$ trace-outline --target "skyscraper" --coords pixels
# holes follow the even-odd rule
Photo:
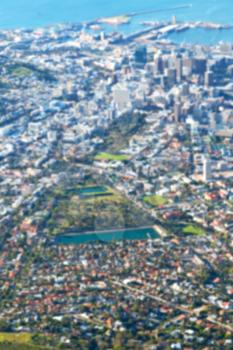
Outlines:
[[[181,82],[182,80],[183,70],[183,66],[182,59],[180,58],[176,58],[175,66],[176,66],[177,82]]]
[[[205,85],[208,89],[208,87],[213,86],[213,72],[209,71],[206,71],[205,76]]]
[[[206,73],[207,66],[207,62],[206,58],[194,58],[193,61],[193,65],[192,70],[194,74],[197,74],[204,75],[205,71]]]
[[[204,182],[208,182],[210,181],[212,177],[211,166],[211,161],[208,157],[204,156],[203,157],[203,180]]]
[[[135,52],[134,56],[136,65],[140,65],[144,66],[147,62],[147,50],[146,46],[142,46],[138,47],[135,51]]]
[[[129,91],[126,86],[118,84],[114,87],[113,92],[114,99],[115,105],[118,111],[121,111],[126,109],[130,107],[131,101]]]
[[[156,56],[155,59],[155,74],[163,74],[164,70],[164,66],[162,57],[160,56]]]
[[[180,122],[181,121],[182,113],[181,103],[178,101],[177,101],[174,106],[174,119],[176,122]]]

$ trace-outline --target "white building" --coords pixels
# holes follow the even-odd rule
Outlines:
[[[114,101],[117,109],[117,110],[122,111],[131,108],[131,100],[128,88],[127,87],[123,85],[118,84],[114,87],[113,92]]]
[[[206,182],[210,181],[212,177],[211,164],[211,160],[205,156],[203,156],[203,181]]]

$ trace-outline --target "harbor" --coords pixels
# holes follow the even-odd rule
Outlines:
[[[127,43],[138,38],[146,36],[151,33],[158,39],[167,39],[176,42],[198,43],[203,44],[207,43],[211,40],[211,44],[217,43],[221,41],[230,42],[232,41],[233,28],[231,21],[218,22],[217,15],[216,18],[205,20],[192,20],[189,15],[190,10],[194,8],[197,5],[190,3],[177,6],[130,12],[126,12],[123,14],[114,16],[98,18],[90,22],[86,22],[86,27],[92,30],[109,32],[118,31],[122,33],[123,41]],[[144,19],[139,22],[138,18]]]
[[[98,19],[97,22],[99,23],[103,23],[111,25],[116,25],[129,24],[132,18],[140,16],[149,15],[164,12],[166,13],[167,12],[182,10],[187,9],[192,7],[192,4],[186,4],[188,5],[183,5],[169,8],[163,9],[159,9],[145,10],[137,12],[134,12],[127,14],[111,17]]]
[[[123,35],[120,41],[120,44],[126,43],[126,44],[135,40],[139,39],[148,41],[156,39],[159,40],[166,40],[174,42],[185,42],[190,43],[193,41],[199,43],[208,44],[208,40],[213,44],[222,41],[222,35],[230,39],[225,42],[231,42],[233,31],[233,25],[227,24],[223,24],[211,22],[176,22],[176,18],[174,15],[173,20],[174,21],[166,22],[149,21],[141,22],[142,29],[128,35]],[[113,43],[115,44],[119,41],[117,40]],[[186,35],[188,38],[186,41]]]

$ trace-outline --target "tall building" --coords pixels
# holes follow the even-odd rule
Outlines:
[[[122,85],[118,84],[114,86],[113,92],[114,102],[116,107],[118,111],[122,111],[130,107],[131,103],[131,101],[129,91],[126,86],[120,86]]]
[[[189,57],[185,57],[183,60],[183,67],[182,72],[185,77],[190,76],[192,74],[193,66],[193,60]]]
[[[211,180],[212,176],[211,165],[211,161],[208,157],[204,156],[203,157],[203,181],[205,182],[209,182]]]
[[[134,57],[136,65],[142,65],[142,66],[146,64],[147,62],[147,47],[145,46],[139,46],[135,51]]]
[[[169,85],[172,86],[176,83],[176,79],[177,77],[176,73],[176,69],[172,68],[168,68],[167,70],[166,68],[166,77],[167,75]]]
[[[163,74],[164,72],[164,67],[163,60],[161,56],[156,56],[155,59],[155,74]]]
[[[210,112],[209,115],[209,125],[211,129],[216,129],[216,113],[212,112]]]
[[[205,76],[205,85],[207,88],[213,86],[214,81],[212,80],[214,80],[213,77],[213,72],[209,71],[206,71]]]
[[[176,68],[177,82],[181,82],[182,81],[183,71],[183,65],[182,58],[176,58],[175,65]]]
[[[147,62],[152,62],[154,61],[154,57],[155,53],[156,52],[154,47],[153,46],[149,46],[148,48],[147,46]]]
[[[189,84],[185,82],[185,83],[182,84],[181,90],[181,94],[184,96],[188,96],[190,92],[189,89]]]
[[[174,106],[174,119],[176,122],[180,122],[182,117],[182,112],[181,103],[178,101],[177,101]]]
[[[195,58],[194,57],[193,62],[192,70],[194,74],[204,75],[205,71],[206,73],[207,65],[207,59],[205,58]]]

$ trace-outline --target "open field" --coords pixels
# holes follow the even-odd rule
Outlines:
[[[193,225],[188,225],[184,227],[182,231],[185,234],[200,236],[205,235],[206,233],[204,229],[200,227]]]
[[[30,343],[32,339],[32,335],[29,333],[8,333],[2,332],[4,333],[0,333],[0,343],[7,342],[17,343],[21,343],[25,344]]]
[[[33,74],[40,80],[53,81],[55,80],[54,76],[51,73],[51,72],[45,69],[41,69],[33,65],[29,64],[25,64],[15,63],[15,64],[8,66],[7,69],[8,74],[9,74],[15,77],[21,78],[25,78],[30,76]]]
[[[28,344],[24,343],[10,342],[3,342],[5,343],[0,343],[0,350],[59,350],[54,348],[48,347],[40,346],[29,343]]]
[[[53,344],[55,344],[54,341],[53,337],[41,334],[37,334],[22,332],[23,333],[5,332],[0,332],[0,350],[52,350],[56,350],[56,348],[54,348]]]
[[[116,154],[106,153],[102,152],[104,153],[99,153],[95,158],[96,160],[100,160],[115,161],[124,161],[129,159],[129,156],[121,154]]]
[[[167,199],[159,195],[150,195],[152,196],[148,196],[144,197],[144,202],[151,205],[156,207],[161,206],[162,206],[168,203]]]
[[[73,231],[82,233],[99,230],[97,231],[116,229],[120,229],[150,226],[154,223],[147,213],[145,214],[126,198],[116,191],[106,186],[96,186],[97,190],[102,188],[106,190],[106,192],[94,192],[79,196],[81,190],[80,186],[75,189],[60,188],[54,191],[54,202],[51,214],[46,225],[48,227],[51,234],[55,235]],[[91,187],[83,187],[81,191],[91,190]]]
[[[19,77],[25,77],[29,76],[33,74],[33,71],[30,69],[26,67],[25,67],[21,66],[23,67],[18,67],[12,70],[12,75]]]

